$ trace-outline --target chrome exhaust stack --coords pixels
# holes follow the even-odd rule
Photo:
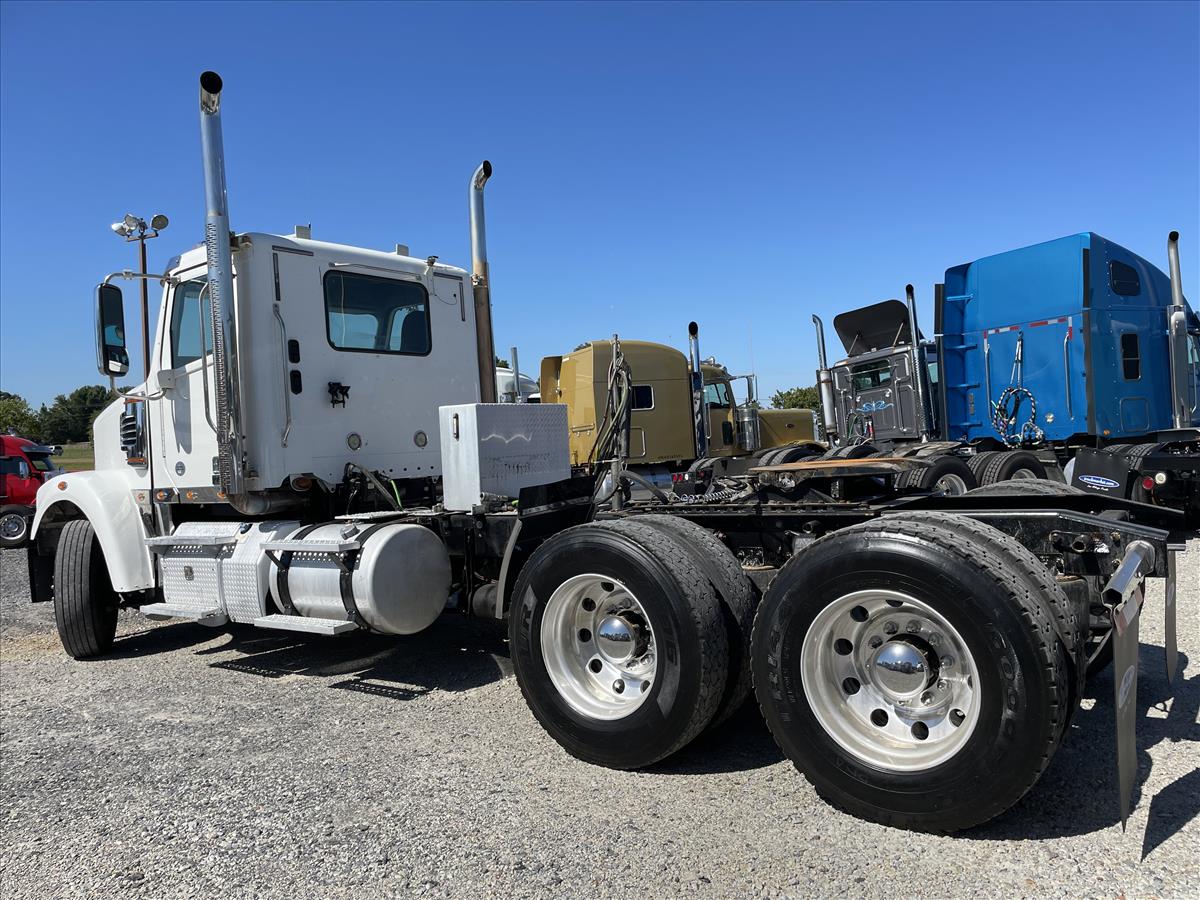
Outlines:
[[[820,317],[813,313],[812,318],[816,331],[818,359],[819,367],[816,374],[819,397],[821,405],[822,421],[826,439],[831,444],[836,444],[838,433],[832,374],[827,365],[826,349],[823,323]]]
[[[237,365],[236,319],[232,277],[231,237],[228,215],[220,105],[223,82],[217,73],[205,70],[200,77],[200,122],[206,210],[205,238],[213,337],[219,487],[233,506],[237,509],[244,493],[243,458],[240,419]]]
[[[1183,294],[1178,247],[1178,231],[1170,231],[1168,238],[1168,260],[1172,302],[1167,315],[1173,429],[1184,429],[1190,425],[1190,414],[1187,317]]]
[[[469,191],[469,207],[472,263],[472,280],[476,330],[477,362],[481,403],[497,403],[494,344],[490,300],[490,278],[487,258],[483,193],[485,184],[492,175],[492,165],[485,159],[472,175]]]
[[[698,335],[698,324],[694,320],[688,324],[689,346],[689,366],[691,370],[693,405],[693,416],[696,454],[697,460],[706,457],[709,446],[708,430],[709,424],[709,411],[705,396],[705,390],[701,362]]]
[[[914,286],[910,283],[905,287],[910,335],[910,342],[913,373],[913,377],[916,387],[918,427],[918,434],[922,442],[929,441],[929,422],[924,355],[921,348],[917,320]]]

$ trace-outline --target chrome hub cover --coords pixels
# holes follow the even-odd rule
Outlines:
[[[917,646],[905,640],[897,639],[883,644],[876,653],[871,664],[875,670],[876,681],[883,692],[898,700],[913,696],[926,687],[930,679],[931,667],[928,658]]]
[[[641,643],[638,627],[619,615],[611,615],[604,618],[597,627],[595,636],[597,648],[610,662],[623,663],[638,655],[638,644]]]

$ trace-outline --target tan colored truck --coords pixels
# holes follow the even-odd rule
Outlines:
[[[657,343],[622,339],[619,344],[632,375],[632,392],[629,464],[683,470],[700,461],[720,461],[723,471],[733,459],[757,460],[771,448],[795,447],[797,457],[817,448],[813,411],[804,409],[764,410],[756,408],[754,376],[734,376],[712,358],[698,363],[703,379],[703,394],[698,398],[692,382],[697,350],[692,361],[676,348]],[[603,417],[607,394],[607,376],[613,353],[612,340],[590,341],[568,355],[546,357],[541,362],[540,385],[542,402],[567,405],[572,465],[582,466],[592,461],[598,422]],[[732,383],[741,378],[747,381],[747,401],[738,405]]]

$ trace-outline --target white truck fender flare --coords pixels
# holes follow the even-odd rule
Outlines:
[[[154,565],[145,541],[148,536],[130,485],[104,472],[86,471],[66,474],[50,479],[38,491],[31,539],[35,540],[44,521],[65,521],[83,516],[92,524],[101,547],[113,587],[119,593],[139,591],[155,587]]]

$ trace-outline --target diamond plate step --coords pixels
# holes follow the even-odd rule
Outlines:
[[[151,618],[177,618],[193,620],[202,620],[220,616],[224,617],[223,611],[216,607],[195,607],[181,606],[164,603],[154,603],[138,607],[141,613]]]
[[[333,554],[340,554],[361,548],[361,542],[355,539],[341,540],[300,540],[287,539],[267,541],[261,545],[263,550],[279,552],[286,551]]]
[[[214,535],[170,535],[166,536],[148,538],[144,540],[145,545],[154,552],[161,552],[178,547],[222,547],[236,543],[236,536]]]
[[[259,627],[326,635],[331,636],[350,631],[358,630],[358,626],[353,622],[347,620],[273,614],[254,619],[253,624]]]

